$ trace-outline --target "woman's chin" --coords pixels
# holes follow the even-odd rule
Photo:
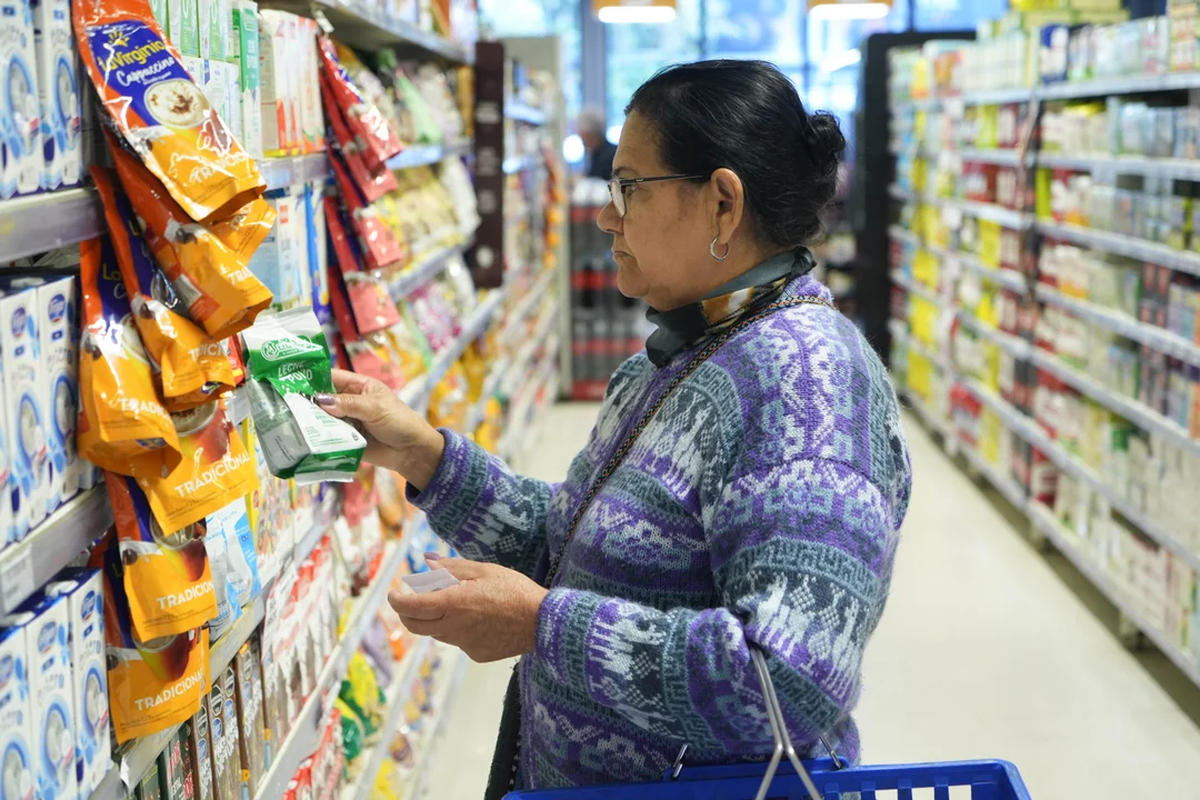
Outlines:
[[[621,294],[627,298],[634,299],[641,298],[644,294],[645,290],[644,283],[638,275],[634,274],[627,268],[618,262],[618,271],[616,277],[616,287]]]

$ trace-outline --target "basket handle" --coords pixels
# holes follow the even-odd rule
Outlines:
[[[754,800],[765,800],[783,755],[787,756],[802,781],[812,800],[820,800],[821,796],[798,755],[788,733],[780,704],[768,671],[764,654],[758,647],[750,645],[750,654],[762,687],[769,723],[775,743],[774,751]],[[830,752],[836,765],[840,762],[827,741],[822,736],[822,742]]]

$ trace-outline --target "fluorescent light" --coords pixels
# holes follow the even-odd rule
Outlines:
[[[585,154],[585,147],[580,136],[576,134],[572,134],[564,139],[563,144],[563,156],[565,161],[571,164],[579,163],[583,162]]]
[[[599,9],[597,15],[601,23],[614,24],[658,24],[672,22],[676,15],[675,8],[667,6],[607,6]]]
[[[838,54],[828,57],[821,62],[819,70],[823,73],[832,73],[843,68],[860,63],[862,59],[862,55],[860,50],[856,48],[852,48]]]
[[[831,21],[836,20],[850,20],[879,19],[887,16],[890,10],[890,5],[880,2],[836,2],[834,3],[825,3],[812,7],[808,12],[811,19]]]

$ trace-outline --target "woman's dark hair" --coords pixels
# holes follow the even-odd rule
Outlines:
[[[671,173],[708,175],[720,168],[729,168],[741,178],[751,219],[761,237],[777,246],[792,248],[807,244],[822,231],[819,215],[833,197],[837,186],[839,161],[846,144],[836,118],[827,112],[808,113],[793,83],[773,65],[757,60],[710,60],[664,68],[640,86],[633,95],[625,114],[635,111],[655,128],[660,158]]]

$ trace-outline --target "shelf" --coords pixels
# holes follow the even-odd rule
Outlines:
[[[965,268],[1006,289],[1023,295],[1027,289],[1026,278],[1014,270],[993,268],[983,264],[976,256],[951,251],[945,254],[950,257],[957,258]]]
[[[546,294],[550,291],[557,277],[557,270],[546,270],[544,274],[535,282],[526,296],[506,320],[504,330],[500,337],[506,341],[512,337],[514,332],[519,330],[519,326],[533,313]]]
[[[942,298],[932,290],[917,282],[908,274],[893,269],[889,274],[893,283],[903,288],[910,293],[919,296],[931,303],[939,305],[943,304]]]
[[[467,664],[466,657],[456,650],[448,649],[443,655],[443,660],[438,669],[443,675],[432,704],[434,719],[422,729],[426,732],[421,736],[421,740],[414,749],[420,762],[415,767],[402,797],[406,800],[415,800],[423,796],[424,784],[428,777],[431,764],[431,753],[433,743],[448,719],[456,690],[460,684]]]
[[[1052,153],[1040,152],[1037,157],[1037,166],[1055,169],[1101,172],[1171,178],[1179,180],[1200,180],[1200,159],[1155,158],[1131,156],[1091,155],[1074,155],[1063,153]]]
[[[546,124],[546,114],[541,110],[527,104],[518,102],[510,102],[505,104],[504,114],[508,119],[532,125],[540,126]]]
[[[1002,105],[1027,102],[1031,100],[1032,89],[1028,87],[1016,87],[974,91],[964,94],[961,99],[964,105]]]
[[[474,49],[461,45],[435,33],[417,28],[415,24],[397,19],[386,11],[390,6],[372,4],[363,0],[272,0],[270,6],[286,8],[304,16],[314,16],[315,11],[322,12],[334,28],[333,34],[336,39],[356,49],[373,52],[385,47],[393,47],[403,51],[415,51],[427,58],[434,57],[457,63],[471,64],[474,60]]]
[[[534,169],[541,165],[542,159],[541,154],[533,154],[524,156],[516,156],[505,159],[502,163],[502,171],[506,174],[514,174]]]
[[[906,244],[918,247],[922,247],[922,241],[918,235],[911,231],[898,225],[891,225],[888,229],[889,236]]]
[[[1059,360],[1052,354],[1033,348],[1031,352],[1034,363],[1054,375],[1077,391],[1148,431],[1163,437],[1195,454],[1200,456],[1200,442],[1190,438],[1187,431],[1176,423],[1155,411],[1141,402],[1121,395]]]
[[[379,727],[377,740],[370,748],[356,780],[341,791],[340,800],[367,800],[371,798],[377,774],[389,753],[392,740],[403,719],[406,702],[411,697],[411,687],[417,676],[417,672],[429,649],[433,640],[426,637],[417,637],[411,644],[402,661],[394,667],[395,678],[385,693],[387,699],[382,723]]]
[[[0,613],[10,613],[86,550],[110,528],[113,519],[106,488],[101,484],[74,497],[49,516],[23,540],[0,551]]]
[[[260,172],[267,184],[268,191],[286,188],[293,185],[329,179],[331,170],[327,155],[323,152],[284,157],[269,157],[261,159],[258,163]]]
[[[519,443],[528,447],[531,443],[528,436],[530,411],[535,407],[539,396],[544,390],[548,390],[555,377],[558,359],[556,352],[552,357],[548,358],[545,362],[525,385],[529,387],[519,396],[514,396],[511,402],[507,422],[506,431],[497,446],[497,452],[505,462],[512,463],[520,453],[516,449],[515,444]]]
[[[1070,535],[1048,509],[1040,503],[1029,503],[1028,513],[1032,522],[1079,571],[1128,619],[1195,684],[1200,685],[1200,665],[1188,654],[1183,652],[1168,641],[1163,633],[1149,624],[1143,615],[1135,609],[1102,568],[1096,565],[1069,540]]]
[[[985,325],[970,313],[962,309],[957,309],[958,316],[964,327],[991,341],[1014,358],[1020,360],[1031,360],[1033,348],[1029,342],[1017,336],[1000,331]]]
[[[979,451],[965,442],[961,442],[959,450],[973,467],[1014,507],[1023,511],[1027,509],[1029,502],[1024,490],[1016,481],[1005,473],[1001,467],[985,459]]]
[[[905,202],[913,202],[936,206],[957,211],[980,219],[994,222],[1004,227],[1020,229],[1028,226],[1034,222],[1032,215],[1003,207],[995,204],[952,198],[934,197],[892,185],[889,189],[889,194],[895,199]]]
[[[357,602],[353,615],[339,639],[336,651],[331,654],[298,718],[293,721],[288,734],[273,757],[271,767],[261,782],[255,800],[275,800],[284,796],[287,785],[303,760],[313,753],[319,744],[329,709],[336,696],[352,656],[357,650],[378,610],[383,604],[395,576],[405,557],[405,548],[403,542],[389,547],[374,581]]]
[[[950,421],[940,416],[926,404],[924,400],[911,392],[905,391],[904,396],[909,408],[915,412],[927,426],[943,437],[943,439],[952,438],[954,435]]]
[[[406,386],[400,392],[400,399],[411,408],[422,409],[427,402],[432,391],[449,369],[462,355],[470,344],[486,330],[503,300],[503,293],[494,291],[483,301],[463,325],[459,337],[449,346],[437,353],[429,371]]]
[[[955,153],[964,162],[991,164],[1003,166],[1017,166],[1020,162],[1017,151],[1013,149],[983,149],[965,148]],[[1025,161],[1031,161],[1027,152]]]
[[[1142,261],[1147,261],[1200,277],[1200,253],[1178,250],[1163,244],[1152,242],[1129,236],[1072,224],[1057,223],[1046,220],[1037,220],[1036,228],[1046,236],[1075,244]]]
[[[73,188],[47,193],[16,197],[0,201],[0,264],[72,244],[107,233],[103,207],[97,194],[93,188]]]
[[[408,296],[414,291],[429,282],[442,272],[451,258],[462,255],[465,245],[457,244],[451,246],[440,248],[413,265],[392,280],[388,287],[392,299],[398,303]]]
[[[1200,88],[1200,72],[1190,72],[1103,78],[1084,81],[1071,81],[1048,84],[1037,88],[1035,94],[1038,99],[1064,99],[1083,98],[1162,91],[1171,91],[1196,88]]]
[[[1082,299],[1069,296],[1043,284],[1038,284],[1035,289],[1038,299],[1069,311],[1083,319],[1134,341],[1152,348],[1168,356],[1179,359],[1193,365],[1200,365],[1200,346],[1170,331],[1137,320],[1122,312]]]
[[[449,144],[416,144],[406,147],[403,151],[386,162],[386,166],[393,171],[437,164],[448,158],[455,157],[461,157],[472,151],[473,144],[469,139]]]

